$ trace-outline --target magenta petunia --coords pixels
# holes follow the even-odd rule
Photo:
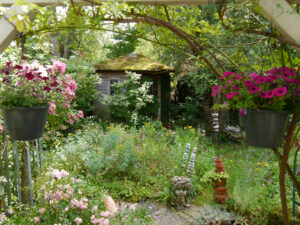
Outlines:
[[[226,71],[224,72],[223,73],[224,77],[228,77],[236,73],[228,71]]]
[[[247,88],[254,86],[256,85],[251,81],[249,80],[245,80],[244,83]]]
[[[258,76],[259,78],[259,75],[255,73],[250,73],[249,75],[252,81],[253,80],[255,80]]]
[[[217,85],[212,87],[212,91],[211,96],[216,97],[214,96],[218,96],[216,95],[221,92],[221,88]]]
[[[261,88],[256,86],[252,86],[248,88],[249,92],[249,93],[253,94],[259,91]]]
[[[239,87],[237,83],[232,89],[236,91],[240,90],[239,89]]]
[[[278,97],[283,96],[287,93],[287,88],[285,87],[278,87],[274,89],[274,95]]]
[[[277,75],[269,75],[268,78],[269,82],[271,82],[271,83],[279,78],[279,76]]]
[[[270,70],[265,72],[267,74],[275,74],[279,72],[279,69],[278,68],[274,68]]]
[[[30,72],[28,73],[26,73],[25,76],[28,80],[33,80],[34,79],[34,75]]]
[[[48,86],[44,86],[43,89],[44,91],[49,92],[51,91],[51,88]]]
[[[247,110],[245,108],[241,108],[240,110],[239,108],[239,113],[242,117],[243,116],[247,115]]]
[[[274,92],[272,89],[271,91],[267,91],[266,94],[266,98],[272,98],[274,96]]]
[[[260,77],[262,76],[258,77],[255,79],[255,81],[257,84],[261,84],[269,81],[268,80],[266,77]]]
[[[290,83],[294,83],[295,81],[295,79],[292,79],[286,75],[281,75],[281,79],[282,77],[286,82]]]
[[[266,92],[264,91],[260,91],[259,94],[262,98],[268,98],[266,96]]]
[[[226,98],[229,99],[231,99],[235,96],[239,94],[239,92],[235,92],[231,93],[230,92],[226,94]]]

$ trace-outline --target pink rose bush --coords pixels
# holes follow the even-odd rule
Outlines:
[[[68,171],[49,168],[46,174],[47,180],[45,180],[39,184],[40,188],[39,189],[37,198],[39,202],[37,208],[32,217],[32,224],[49,224],[49,220],[54,224],[59,224],[63,222],[69,224],[87,224],[110,225],[109,215],[110,216],[109,212],[102,211],[103,207],[91,203],[96,201],[89,200],[85,195],[84,187],[87,185],[84,180],[72,178]],[[101,196],[97,197],[100,201]],[[80,192],[77,190],[83,190]]]
[[[300,87],[300,67],[297,69],[285,67],[275,68],[265,72],[262,76],[255,73],[245,74],[244,73],[240,74],[232,72],[224,72],[223,76],[219,77],[221,85],[212,86],[211,96],[216,97],[220,93],[224,96],[224,100],[226,103],[226,107],[240,109],[240,115],[246,115],[246,109],[254,109],[258,110],[262,109],[279,111],[286,110],[293,112],[299,110],[300,96],[299,97]],[[216,105],[218,108],[220,105]]]

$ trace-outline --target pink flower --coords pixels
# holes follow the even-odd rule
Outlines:
[[[275,95],[274,94],[273,90],[269,91],[267,91],[266,94],[266,98],[271,98]]]
[[[94,206],[92,210],[93,211],[97,211],[98,210],[98,206]]]
[[[235,92],[231,93],[230,92],[226,94],[226,98],[229,99],[231,99],[235,96],[239,94],[239,92]]]
[[[287,88],[285,87],[277,87],[279,88],[275,88],[274,91],[274,95],[278,97],[285,95],[287,92]]]
[[[252,86],[248,88],[249,92],[249,93],[253,94],[260,90],[261,88],[260,87]]]
[[[30,72],[31,73],[26,73],[25,76],[28,80],[33,80],[34,79],[34,75]]]
[[[211,96],[216,97],[214,96],[218,96],[216,95],[221,92],[221,88],[217,85],[212,87],[212,91]]]
[[[239,86],[236,84],[233,88],[233,90],[238,91],[239,90]]]
[[[70,209],[67,207],[63,210],[66,212]]]
[[[22,82],[23,81],[18,81],[17,84],[17,86],[21,86]]]
[[[68,122],[69,124],[73,124],[75,122],[71,119],[69,119]]]
[[[103,212],[102,213],[101,211],[100,216],[105,217],[109,217],[110,215],[111,214],[107,211]]]
[[[252,81],[253,80],[255,80],[258,76],[259,78],[259,75],[255,73],[250,73],[249,75]]]
[[[243,116],[247,115],[247,110],[245,108],[241,108],[240,110],[239,108],[239,113],[242,117]]]
[[[79,110],[78,112],[78,116],[79,118],[83,118],[84,116],[84,114],[82,110]]]
[[[266,92],[264,91],[260,91],[259,94],[262,98],[268,98],[266,96]]]
[[[44,214],[45,212],[45,208],[41,208],[38,212],[41,214]]]
[[[77,217],[74,221],[77,225],[81,224],[83,222],[81,218]]]
[[[75,81],[74,80],[70,80],[69,83],[69,87],[72,92],[75,92],[77,88],[77,85]]]
[[[256,85],[251,81],[247,80],[246,80],[243,82],[247,88],[254,86]]]
[[[53,102],[49,102],[49,109],[48,110],[49,114],[54,115],[56,114],[56,104]]]
[[[267,77],[265,77],[260,76],[256,78],[255,81],[257,84],[261,84],[266,82],[269,80],[265,78]]]
[[[36,223],[40,222],[40,218],[38,217],[34,217],[34,223]]]
[[[61,75],[65,73],[66,69],[66,67],[64,63],[58,60],[52,59],[53,66],[55,70],[59,72]]]
[[[228,77],[236,73],[228,71],[226,71],[222,73],[224,74],[223,75],[226,77]]]

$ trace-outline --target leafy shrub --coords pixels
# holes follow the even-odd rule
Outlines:
[[[63,160],[64,164],[71,168],[77,165],[78,169],[87,171],[96,174],[115,173],[113,174],[124,173],[130,173],[130,171],[137,162],[137,160],[134,148],[134,144],[131,138],[127,136],[123,128],[119,127],[114,128],[110,127],[110,130],[104,135],[103,131],[95,129],[88,129],[88,131],[84,133],[79,132],[70,142],[65,145],[59,157]]]
[[[94,108],[94,101],[97,97],[99,93],[96,88],[96,85],[100,83],[99,75],[95,73],[95,70],[92,64],[87,62],[81,57],[73,57],[67,62],[67,71],[73,78],[77,82],[76,98],[73,102],[74,107],[79,110],[82,110],[85,116],[89,116],[92,115]]]
[[[140,80],[141,75],[131,72],[127,72],[127,79],[120,83],[116,83],[113,85],[114,91],[114,95],[106,96],[103,99],[103,103],[109,106],[108,110],[116,120],[126,123],[130,125],[141,125],[145,123],[150,121],[154,110],[153,109],[153,105],[149,105],[152,109],[148,111],[149,104],[154,103],[153,96],[148,93],[152,84],[151,82],[145,82],[141,83]]]

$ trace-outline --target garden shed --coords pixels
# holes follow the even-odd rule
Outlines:
[[[106,111],[107,107],[101,103],[101,98],[104,95],[113,95],[113,90],[112,85],[116,82],[121,82],[126,79],[126,71],[134,72],[142,75],[141,79],[145,81],[150,81],[153,83],[150,91],[155,97],[156,95],[159,105],[157,115],[157,119],[165,122],[169,120],[169,111],[170,89],[170,73],[175,71],[171,67],[167,66],[155,61],[152,59],[143,55],[133,52],[133,53],[110,59],[104,62],[95,65],[96,72],[98,73],[101,79],[101,83],[97,85],[97,89],[100,93],[99,98],[95,103],[95,114],[105,119],[109,119],[109,115]]]

